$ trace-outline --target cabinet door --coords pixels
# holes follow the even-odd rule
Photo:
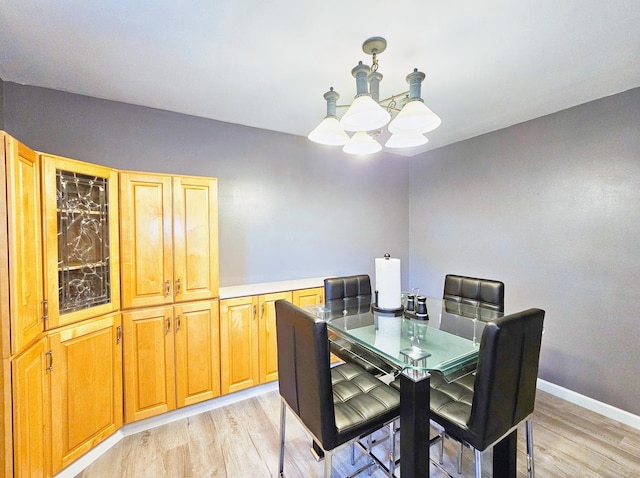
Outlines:
[[[48,437],[47,428],[49,421],[48,411],[50,406],[48,382],[45,371],[47,366],[46,343],[45,337],[30,347],[12,362],[13,394],[13,429],[14,451],[14,476],[18,478],[22,477],[26,478],[50,476],[48,457]]]
[[[6,207],[7,225],[6,237],[2,232],[0,242],[7,241],[8,255],[1,261],[8,269],[8,289],[3,288],[3,304],[9,303],[9,315],[11,322],[11,351],[17,353],[36,338],[44,330],[42,305],[44,286],[42,268],[42,243],[40,187],[40,162],[37,154],[16,140],[8,136],[2,135],[6,166],[6,205],[2,197],[2,210]],[[3,350],[3,357],[8,356],[8,350]]]
[[[304,308],[305,306],[321,304],[324,303],[324,290],[321,286],[317,288],[315,288],[296,290],[293,291],[293,303],[298,306]]]
[[[122,308],[129,308],[168,304],[173,302],[173,257],[171,177],[144,173],[120,172],[120,203],[122,295]]]
[[[49,344],[52,356],[50,366],[51,393],[52,467],[55,474],[122,427],[122,366],[121,319],[120,313],[113,313],[56,330],[49,335]]]
[[[212,178],[184,177],[174,177],[173,182],[174,280],[174,292],[175,302],[181,302],[214,298],[218,298],[218,257],[217,180]]]
[[[123,312],[124,340],[125,420],[128,423],[176,409],[175,390],[174,340],[173,328],[174,324],[172,306],[167,306]]]
[[[254,386],[259,384],[259,348],[257,314],[257,297],[252,296],[220,300],[220,315],[221,389],[222,395]]]
[[[219,306],[217,300],[208,301],[185,304],[174,307],[175,325],[176,374],[176,384],[177,406],[182,407],[220,396],[220,367]]]
[[[47,328],[51,329],[115,311],[120,309],[118,213],[118,179],[116,170],[102,166],[44,154],[41,157],[42,165],[45,295],[48,306]]]
[[[276,320],[275,307],[275,301],[280,300],[292,301],[292,293],[289,291],[263,295],[259,297],[258,309],[260,314],[259,325],[259,355],[260,377],[260,383],[264,383],[278,379],[277,346]]]

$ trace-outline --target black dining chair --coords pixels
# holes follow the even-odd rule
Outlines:
[[[284,477],[285,424],[287,408],[297,417],[316,443],[321,447],[325,457],[324,478],[331,478],[333,452],[340,447],[358,440],[389,424],[399,416],[400,397],[398,391],[387,385],[355,364],[345,363],[331,368],[327,323],[287,301],[279,300],[275,302],[279,379],[279,389],[282,403],[281,414],[279,476]],[[368,462],[358,472],[383,463],[369,453]],[[389,476],[393,476],[393,468],[395,464],[394,447],[390,447]]]
[[[324,280],[325,306],[328,310],[329,316],[341,316],[344,310],[348,313],[357,313],[369,311],[371,306],[372,298],[372,292],[370,276],[365,274],[328,278]],[[395,368],[377,356],[368,351],[360,345],[352,343],[342,338],[332,337],[331,348],[332,353],[344,361],[354,363],[372,374],[376,375],[393,372]]]
[[[481,338],[478,361],[475,375],[468,375],[465,380],[448,383],[440,376],[432,376],[430,401],[431,419],[442,427],[446,435],[459,441],[475,451],[475,472],[477,478],[481,477],[481,452],[492,446],[514,431],[521,422],[525,421],[527,450],[527,467],[530,478],[535,477],[533,450],[533,438],[531,416],[534,409],[540,350],[545,312],[540,309],[531,309],[499,318],[486,324]],[[440,434],[440,452],[442,461],[442,442],[445,437]]]
[[[504,293],[505,287],[503,281],[451,274],[445,276],[443,295],[444,307],[446,312],[462,316],[470,316],[474,318],[491,319],[496,318],[491,315],[497,312],[504,312]],[[434,371],[431,378],[431,386],[442,383],[445,377]],[[464,447],[461,443],[458,458],[458,473],[461,473]],[[461,379],[460,384],[464,384],[468,387],[472,387],[473,381],[473,376],[466,376]],[[482,317],[477,315],[481,313]]]

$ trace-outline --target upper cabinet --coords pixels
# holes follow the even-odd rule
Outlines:
[[[35,339],[44,331],[43,316],[42,234],[41,223],[40,178],[40,159],[36,153],[12,137],[0,132],[0,159],[3,163],[0,174],[0,186],[3,190],[0,200],[0,212],[7,221],[0,231],[0,269],[7,272],[8,281],[0,281],[1,315],[3,319],[0,347],[3,358],[18,352]],[[10,318],[10,326],[4,320]]]
[[[50,329],[118,310],[120,306],[118,228],[117,206],[118,202],[117,170],[60,157],[42,154],[42,171],[45,290],[47,325]]]
[[[124,309],[218,298],[218,239],[217,182],[215,178],[163,175],[148,173],[120,172],[120,205],[122,284],[122,305]]]

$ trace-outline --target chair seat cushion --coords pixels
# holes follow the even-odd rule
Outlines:
[[[399,412],[400,398],[399,392],[356,365],[351,363],[345,363],[332,368],[331,373],[336,426],[338,433],[345,433],[353,429],[367,426],[367,422],[375,418],[388,416],[388,420],[395,418]]]
[[[470,374],[462,377],[452,382],[448,383],[440,373],[432,373],[430,385],[430,408],[432,413],[432,417],[436,422],[441,417],[457,425],[462,428],[466,428],[470,417],[474,391],[474,375]]]

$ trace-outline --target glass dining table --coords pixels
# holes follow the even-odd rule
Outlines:
[[[429,476],[429,430],[430,372],[437,371],[442,373],[447,380],[455,380],[473,368],[478,356],[482,331],[487,323],[503,315],[498,311],[432,297],[426,297],[427,317],[403,309],[390,311],[378,309],[368,298],[333,301],[306,308],[317,316],[326,320],[330,334],[337,343],[356,344],[355,350],[369,351],[392,367],[400,378],[401,411],[400,456],[400,473],[403,478],[410,477],[421,478]],[[495,457],[494,456],[494,476],[510,476],[495,474]]]

